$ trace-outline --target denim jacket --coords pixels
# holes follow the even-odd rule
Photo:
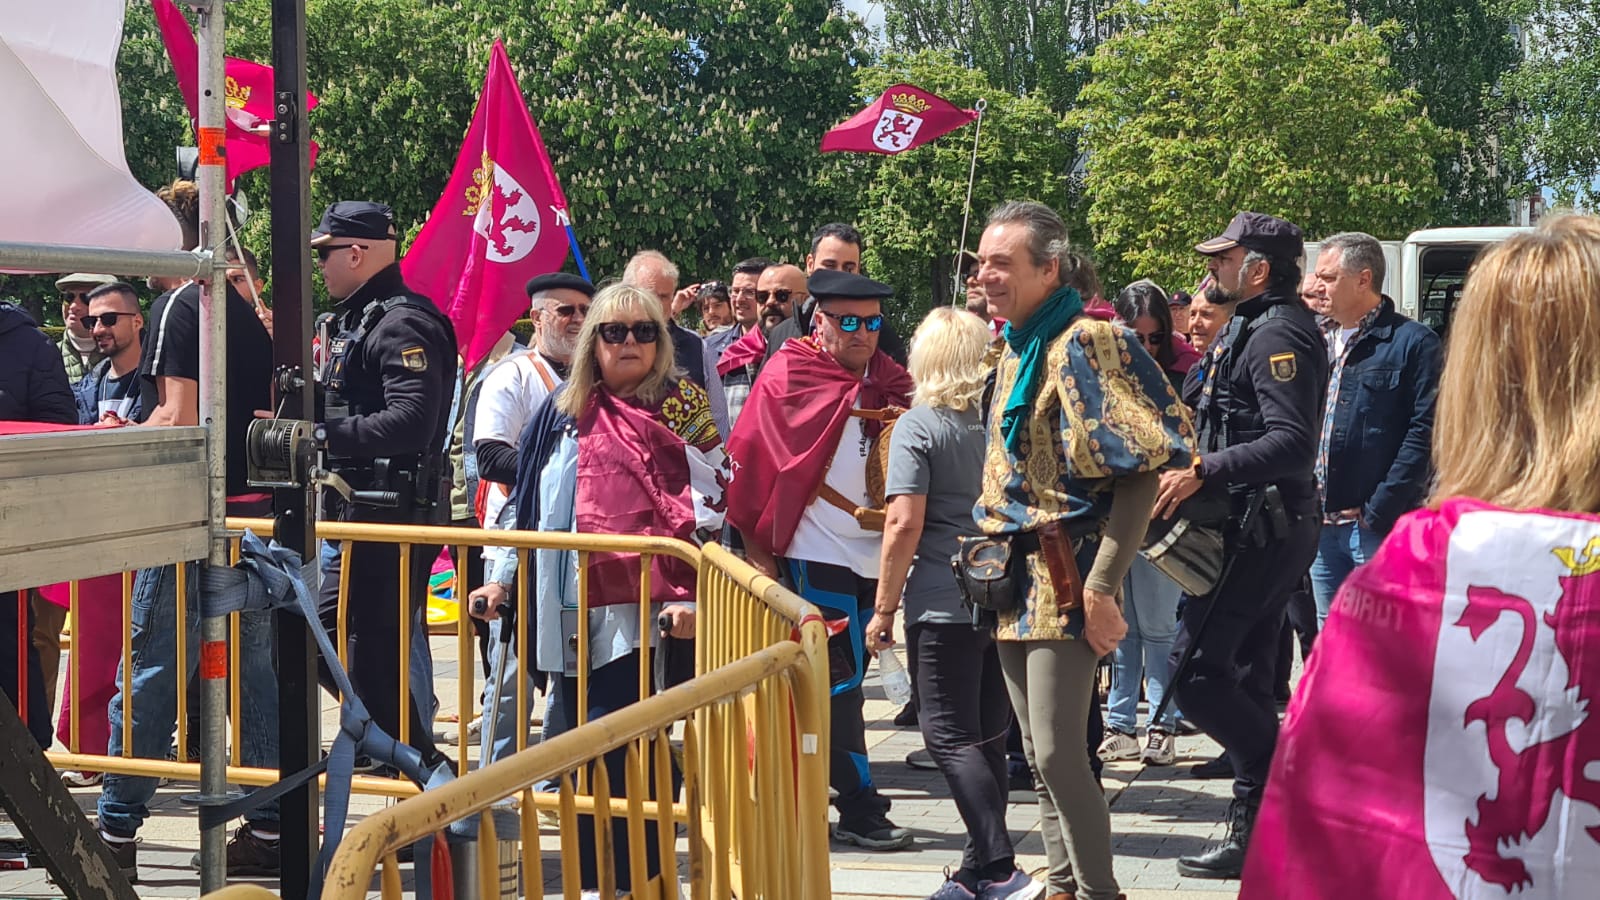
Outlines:
[[[1431,329],[1398,313],[1392,300],[1385,295],[1376,323],[1349,348],[1336,399],[1329,442],[1328,472],[1324,490],[1326,511],[1361,508],[1363,524],[1381,534],[1387,533],[1401,515],[1421,505],[1431,477],[1431,439],[1442,358],[1441,340]]]

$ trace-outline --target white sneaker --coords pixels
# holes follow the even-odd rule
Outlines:
[[[1175,736],[1168,732],[1151,728],[1147,735],[1147,742],[1142,754],[1142,764],[1150,766],[1169,766],[1175,763]]]
[[[460,739],[460,728],[448,727],[442,730],[440,737],[443,743],[452,746],[458,746]],[[467,731],[468,740],[474,744],[478,743],[482,728],[482,716],[474,718],[469,724]]]
[[[1136,736],[1111,729],[1097,751],[1098,757],[1105,762],[1109,762],[1138,759],[1140,755],[1140,749]]]
[[[67,770],[60,773],[60,781],[69,788],[83,788],[101,785],[103,781],[103,774],[98,772],[87,772],[75,770]]]

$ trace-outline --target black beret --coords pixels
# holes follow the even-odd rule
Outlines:
[[[1299,227],[1283,219],[1266,214],[1246,211],[1238,213],[1220,235],[1196,245],[1196,251],[1206,255],[1214,255],[1238,246],[1279,259],[1297,259],[1304,254],[1303,234]]]
[[[395,240],[394,212],[385,204],[368,201],[339,201],[328,206],[317,228],[312,234],[310,241],[311,246],[317,246],[339,237],[372,240]]]
[[[537,292],[558,289],[568,289],[578,291],[591,298],[596,294],[596,288],[592,283],[580,276],[561,272],[554,272],[533,277],[526,284],[525,290],[530,298]]]
[[[887,285],[860,275],[833,269],[822,268],[809,275],[807,287],[811,296],[819,301],[834,299],[857,300],[883,300],[894,296],[894,290]]]

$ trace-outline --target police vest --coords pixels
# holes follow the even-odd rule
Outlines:
[[[331,337],[322,382],[325,399],[325,422],[350,416],[370,414],[384,407],[381,373],[365,371],[349,364],[352,359],[358,359],[363,343],[370,332],[388,312],[404,307],[420,311],[443,323],[447,334],[453,335],[453,327],[445,316],[432,304],[419,297],[407,295],[398,295],[384,300],[371,302],[364,307],[355,329]]]
[[[1198,436],[1202,452],[1213,452],[1260,438],[1266,431],[1264,418],[1258,405],[1245,407],[1233,393],[1235,368],[1251,335],[1266,322],[1289,314],[1285,303],[1278,303],[1269,307],[1259,315],[1244,322],[1234,333],[1232,340],[1207,373],[1196,413]]]

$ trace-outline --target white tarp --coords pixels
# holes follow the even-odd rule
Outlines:
[[[0,140],[0,240],[150,250],[178,250],[182,242],[179,226],[168,208],[130,174],[124,153],[121,110],[114,65],[121,40],[125,0],[4,0],[0,21],[0,122],[6,123],[6,136]]]

